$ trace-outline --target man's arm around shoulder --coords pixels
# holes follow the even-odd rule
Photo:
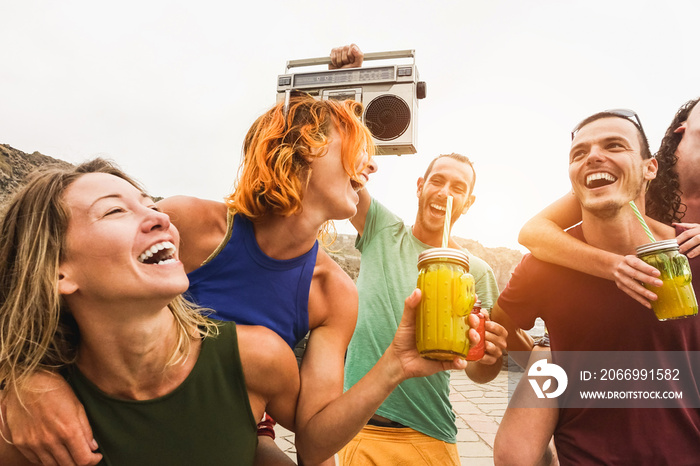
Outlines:
[[[35,463],[66,465],[95,465],[102,459],[102,455],[94,452],[98,447],[93,437],[85,411],[70,386],[62,376],[54,372],[36,371],[17,394],[13,388],[6,388],[1,400],[2,418],[1,434],[15,445],[3,451],[0,464],[9,464],[16,450]]]

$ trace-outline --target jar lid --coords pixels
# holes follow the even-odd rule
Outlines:
[[[676,239],[672,239],[668,240],[664,240],[651,243],[640,246],[636,248],[637,255],[645,254],[658,251],[665,250],[678,250],[679,246]]]
[[[419,270],[426,261],[435,260],[443,260],[451,262],[456,262],[465,268],[468,273],[469,269],[469,258],[463,251],[451,248],[429,248],[418,255],[418,267]]]

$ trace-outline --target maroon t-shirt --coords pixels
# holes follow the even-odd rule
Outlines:
[[[521,329],[533,328],[537,316],[544,320],[550,336],[553,361],[557,363],[557,352],[569,362],[577,357],[592,359],[582,352],[643,351],[649,367],[668,367],[670,363],[678,365],[678,354],[693,356],[700,351],[700,316],[671,321],[659,322],[650,310],[644,307],[617,288],[614,282],[541,261],[527,254],[518,266],[498,301],[499,305]],[[700,409],[696,408],[609,408],[577,407],[560,409],[555,435],[557,451],[562,464],[700,464]],[[686,362],[684,396],[691,405],[699,398],[700,369],[690,356]],[[700,258],[690,259],[696,295],[700,297]],[[580,226],[568,231],[576,238],[584,240]],[[575,386],[576,380],[570,375],[570,386]],[[565,398],[559,404],[566,406]]]

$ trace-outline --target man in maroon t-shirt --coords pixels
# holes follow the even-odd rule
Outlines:
[[[613,282],[541,261],[528,254],[517,268],[493,311],[493,317],[509,330],[509,349],[531,349],[531,340],[516,328],[531,328],[538,316],[545,321],[551,342],[552,361],[568,369],[568,388],[558,400],[560,408],[515,410],[511,408],[506,412],[497,437],[494,456],[498,463],[542,460],[549,437],[554,434],[557,453],[561,464],[694,464],[700,456],[700,410],[698,404],[697,355],[700,350],[700,317],[660,322],[652,312],[616,288]],[[656,175],[658,164],[651,154],[638,118],[634,112],[613,110],[596,114],[582,121],[572,133],[569,172],[574,194],[582,207],[583,222],[568,233],[594,246],[622,255],[634,255],[637,247],[650,241],[629,203],[632,199],[637,206],[644,206],[645,187]],[[605,388],[605,364],[615,356],[615,352],[630,352],[650,370],[678,370],[684,398],[675,408],[666,408],[661,402],[630,399],[615,402],[575,399],[587,382],[581,374],[583,368],[596,376],[590,387]],[[673,228],[646,217],[646,221],[656,240],[673,239],[677,233]],[[700,259],[692,259],[691,267],[700,277]],[[591,361],[603,361],[596,374],[590,367]],[[658,384],[659,391],[675,385]],[[700,281],[696,280],[696,292],[700,291]],[[658,409],[640,409],[653,406]]]

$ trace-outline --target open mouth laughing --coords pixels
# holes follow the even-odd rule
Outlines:
[[[162,265],[176,262],[175,254],[176,250],[175,246],[169,241],[165,241],[156,243],[139,255],[138,260],[140,262],[146,264]]]
[[[440,212],[444,215],[446,211],[446,207],[444,205],[434,204],[436,203],[431,203],[430,206],[431,208]]]
[[[586,176],[585,182],[585,186],[588,188],[593,189],[609,185],[617,181],[617,177],[607,172],[595,172],[597,173],[592,173]]]
[[[367,176],[361,173],[351,178],[350,181],[353,190],[357,192],[364,188],[368,180]]]

